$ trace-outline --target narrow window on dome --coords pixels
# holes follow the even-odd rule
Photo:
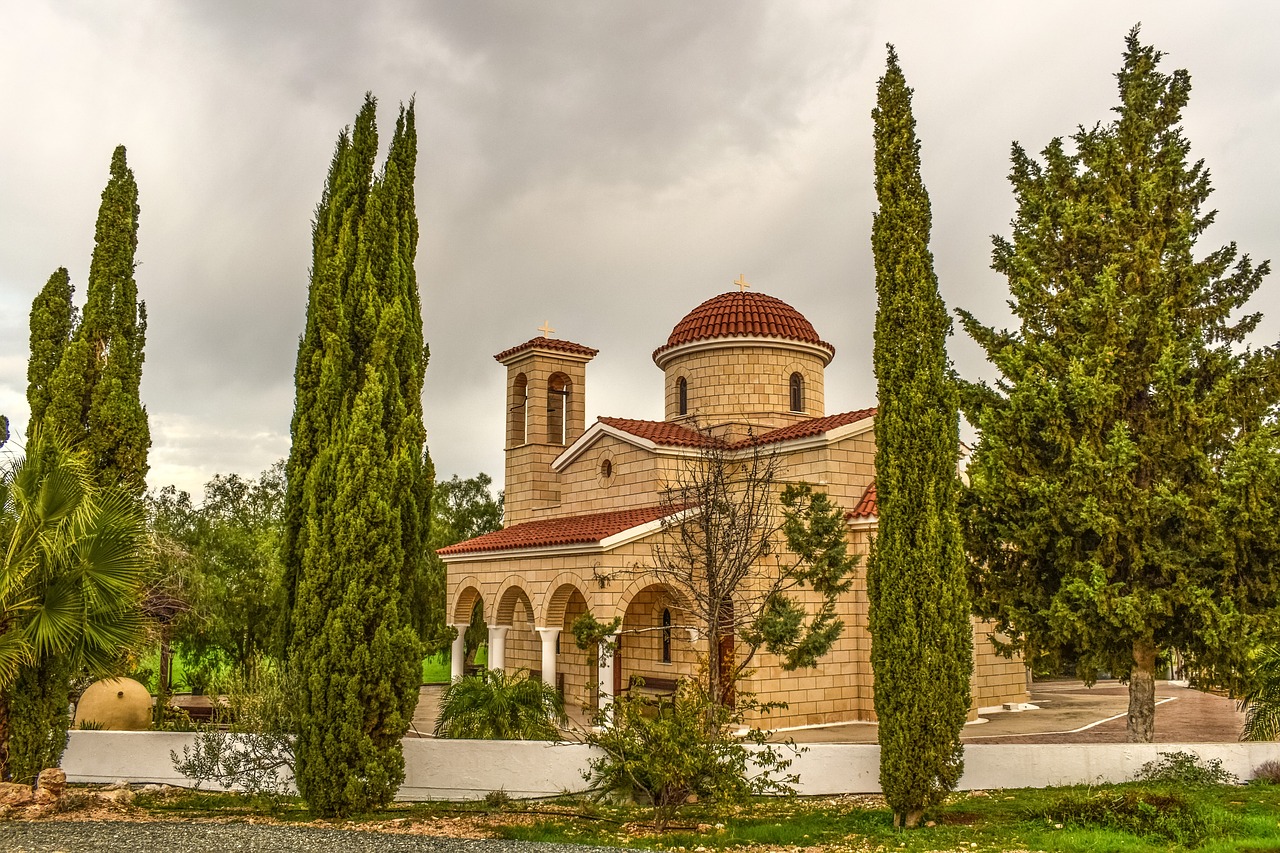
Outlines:
[[[790,409],[794,412],[804,412],[804,396],[803,377],[799,372],[791,373],[790,382]]]
[[[671,614],[669,609],[664,608],[662,612],[662,630],[661,634],[662,640],[662,663],[671,663],[671,655],[672,621]]]
[[[677,382],[678,394],[678,415],[686,415],[688,412],[688,391],[687,382],[684,377],[680,377]]]

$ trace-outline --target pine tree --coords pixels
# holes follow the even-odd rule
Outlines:
[[[958,392],[950,372],[945,346],[951,323],[939,294],[928,243],[931,217],[929,199],[921,178],[919,148],[911,106],[911,93],[890,45],[886,72],[879,82],[874,118],[876,187],[879,204],[872,231],[878,300],[873,361],[879,390],[875,425],[878,527],[867,569],[875,701],[881,752],[880,782],[898,826],[917,826],[923,810],[954,788],[964,767],[960,734],[970,705],[969,680],[972,667],[972,640],[962,544],[957,514]]]
[[[994,239],[993,268],[1008,278],[1019,329],[999,332],[961,311],[963,324],[1001,374],[995,386],[965,385],[965,413],[980,431],[962,511],[978,605],[1029,659],[1072,660],[1087,681],[1103,669],[1129,681],[1128,740],[1153,740],[1155,656],[1160,649],[1179,649],[1207,675],[1234,669],[1276,601],[1280,576],[1270,533],[1257,537],[1250,504],[1274,502],[1275,496],[1246,484],[1268,482],[1276,453],[1266,420],[1280,400],[1276,349],[1241,347],[1261,319],[1256,313],[1233,319],[1269,271],[1229,245],[1196,260],[1192,250],[1215,215],[1202,209],[1212,189],[1203,162],[1188,163],[1189,145],[1178,122],[1191,92],[1188,72],[1160,73],[1160,53],[1140,43],[1137,27],[1128,34],[1115,119],[1050,142],[1039,162],[1014,145],[1011,179],[1017,204],[1012,240]]]
[[[297,783],[310,808],[323,815],[347,815],[383,805],[393,797],[404,773],[400,744],[417,701],[422,649],[414,623],[414,594],[423,586],[432,470],[425,454],[421,398],[425,353],[413,260],[418,237],[412,185],[416,149],[413,104],[402,110],[382,174],[373,178],[371,153],[376,150],[375,102],[368,96],[351,135],[341,134],[315,225],[312,282],[306,331],[300,344],[289,486],[294,512],[284,554],[291,563],[288,666],[298,692]]]

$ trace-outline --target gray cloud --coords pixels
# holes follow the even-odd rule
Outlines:
[[[875,290],[868,235],[873,206],[870,114],[887,40],[896,43],[912,87],[934,217],[933,245],[944,298],[998,322],[1004,315],[1005,286],[987,267],[991,234],[1006,231],[1013,208],[1005,179],[1011,140],[1037,151],[1052,137],[1108,117],[1125,31],[1142,19],[1144,38],[1169,53],[1167,67],[1189,67],[1196,85],[1185,123],[1196,153],[1212,167],[1221,215],[1204,248],[1234,239],[1257,258],[1280,257],[1275,207],[1280,171],[1271,151],[1280,121],[1280,59],[1273,47],[1280,11],[1258,3],[825,3],[430,3],[383,0],[356,5],[326,2],[184,4],[84,1],[18,6],[0,35],[0,108],[10,121],[0,154],[0,410],[25,423],[26,315],[31,299],[55,266],[66,265],[82,289],[92,248],[93,221],[113,145],[125,143],[142,192],[138,284],[152,314],[143,393],[153,420],[152,482],[196,490],[216,472],[257,473],[286,451],[294,358],[305,302],[311,219],[338,130],[351,120],[366,89],[377,94],[385,137],[398,103],[416,96],[420,139],[418,199],[422,235],[417,266],[432,357],[425,392],[430,444],[441,474],[501,473],[501,372],[491,354],[531,337],[546,319],[565,337],[602,349],[588,372],[588,414],[660,417],[660,375],[648,357],[682,315],[739,275],[801,309],[839,350],[826,384],[830,410],[865,405],[875,392],[869,365]],[[986,371],[975,346],[956,338],[952,353],[967,376]],[[1280,337],[1275,284],[1256,305],[1268,313],[1264,338]]]

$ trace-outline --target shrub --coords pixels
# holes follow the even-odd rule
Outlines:
[[[654,807],[654,823],[661,831],[684,803],[694,798],[722,803],[742,803],[752,796],[767,794],[794,794],[795,775],[781,775],[792,761],[784,758],[778,746],[765,743],[769,733],[754,728],[739,736],[735,732],[742,727],[745,710],[769,710],[741,694],[736,709],[709,701],[705,686],[683,679],[671,697],[651,698],[634,691],[618,698],[597,717],[598,727],[587,735],[586,742],[605,752],[584,775],[598,796],[621,795]]]
[[[1221,760],[1216,758],[1205,762],[1195,753],[1179,751],[1159,754],[1159,760],[1145,763],[1135,777],[1137,781],[1156,782],[1171,782],[1188,785],[1234,785],[1239,783],[1238,777],[1223,768]]]
[[[1178,793],[1129,788],[1107,788],[1086,794],[1073,793],[1056,800],[1042,816],[1050,820],[1081,828],[1102,828],[1127,832],[1143,837],[1171,841],[1190,846],[1197,844],[1210,833],[1209,821],[1194,804]]]
[[[184,747],[182,757],[171,751],[171,760],[179,773],[194,780],[196,789],[204,782],[215,782],[228,791],[234,787],[251,794],[270,798],[291,793],[294,764],[292,692],[287,690],[277,667],[262,660],[251,666],[249,678],[231,673],[219,686],[225,694],[225,702],[216,703],[214,724],[199,728],[194,747]]]
[[[1254,769],[1253,776],[1253,781],[1262,784],[1280,784],[1280,761],[1272,760],[1268,760]]]
[[[560,740],[560,727],[568,722],[562,699],[554,688],[538,679],[531,679],[524,670],[509,674],[497,669],[462,678],[448,685],[442,693],[439,714],[434,732],[437,737],[456,738],[520,740]]]

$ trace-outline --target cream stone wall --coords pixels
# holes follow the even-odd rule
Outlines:
[[[602,512],[655,505],[658,501],[663,469],[652,452],[607,434],[600,437],[580,456],[560,472],[561,500],[557,507],[537,512],[534,517],[551,517]],[[601,467],[607,460],[611,474],[605,477]]]
[[[593,650],[578,650],[570,629],[575,618],[588,608],[603,622],[620,615],[624,620],[619,682],[625,688],[633,675],[662,680],[695,674],[704,649],[681,630],[672,630],[672,663],[661,663],[661,610],[667,606],[680,626],[679,601],[670,592],[655,586],[657,577],[638,568],[651,563],[654,534],[606,553],[497,558],[487,564],[450,562],[449,596],[457,619],[469,610],[460,603],[463,588],[477,588],[485,602],[486,621],[513,625],[507,636],[507,667],[540,671],[540,640],[533,626],[556,625],[562,627],[557,671],[564,673],[566,704],[573,709],[593,709],[596,702],[597,659]],[[861,558],[851,589],[838,603],[838,616],[846,623],[842,636],[816,669],[785,672],[773,656],[759,651],[742,688],[764,702],[786,702],[788,706],[756,721],[773,729],[874,719],[865,565],[869,541],[865,529],[850,533],[851,551]],[[997,657],[984,639],[991,626],[975,624],[974,709],[1027,700],[1025,670],[1020,661]],[[516,587],[528,592],[530,608],[514,607],[509,618],[494,602],[507,599]],[[568,587],[575,591],[567,600],[563,592]],[[527,611],[534,613],[533,623],[527,623]]]
[[[665,420],[708,428],[718,433],[744,438],[749,427],[758,433],[825,414],[823,359],[810,351],[790,347],[781,341],[776,345],[711,346],[690,351],[671,360],[665,367]],[[804,378],[804,412],[797,413],[790,411],[790,375],[798,371]],[[680,416],[678,385],[679,378],[686,378],[688,414]]]
[[[1020,657],[1007,658],[997,653],[991,642],[991,637],[995,632],[995,625],[989,621],[974,619],[974,643],[975,669],[971,682],[974,709],[997,707],[1009,702],[1022,703],[1029,701],[1028,670]]]

